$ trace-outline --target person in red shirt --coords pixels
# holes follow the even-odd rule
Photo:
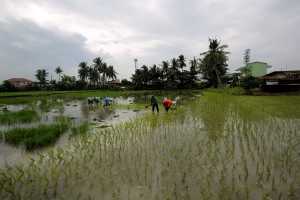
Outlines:
[[[167,99],[163,101],[163,104],[165,108],[165,109],[167,113],[170,108],[172,111],[171,104],[172,106],[172,101]]]

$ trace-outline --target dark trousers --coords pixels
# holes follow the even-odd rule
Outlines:
[[[168,112],[169,108],[167,104],[163,103],[165,104],[163,104],[166,111]]]
[[[157,104],[152,104],[152,112],[154,112],[155,106],[158,113],[159,111],[158,104],[156,103]]]

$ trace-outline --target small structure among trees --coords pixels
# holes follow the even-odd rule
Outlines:
[[[282,92],[299,91],[300,89],[300,70],[294,70],[292,71],[275,71],[260,77],[257,78],[261,80],[262,80],[262,88],[264,91],[271,92]]]
[[[13,78],[6,80],[17,88],[22,88],[32,83],[34,81],[29,80],[25,78]]]

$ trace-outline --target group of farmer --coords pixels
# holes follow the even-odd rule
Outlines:
[[[172,109],[171,105],[176,105],[176,101],[174,101],[170,100],[166,98],[162,101],[164,102],[162,102],[166,112],[168,112],[169,109],[173,110]],[[154,114],[155,107],[158,113],[159,111],[158,102],[154,95],[152,95],[150,100],[150,104],[152,107],[152,111]]]
[[[87,102],[89,106],[93,106],[94,103],[94,101],[97,106],[101,101],[102,99],[104,103],[103,108],[108,107],[109,107],[111,102],[110,98],[106,97],[107,98],[97,97],[88,97],[87,100]]]
[[[89,106],[93,106],[94,103],[94,101],[97,106],[102,100],[104,104],[103,107],[104,108],[106,108],[110,106],[110,104],[112,101],[110,98],[106,97],[107,98],[97,97],[88,97],[87,100],[87,102]],[[176,101],[172,101],[172,100],[165,98],[162,102],[166,112],[167,112],[171,109],[172,111],[172,105],[176,105]],[[156,107],[157,112],[159,112],[159,109],[158,102],[154,95],[152,95],[150,100],[150,104],[152,107],[152,112],[154,113]]]

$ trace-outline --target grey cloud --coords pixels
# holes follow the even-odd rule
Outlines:
[[[277,70],[287,65],[289,69],[299,69],[298,46],[300,39],[300,2],[295,0],[267,0],[263,1],[233,0],[222,1],[216,0],[190,0],[186,1],[176,0],[148,0],[143,1],[133,0],[124,1],[114,0],[92,0],[84,3],[79,0],[52,1],[43,0],[38,3],[55,11],[60,15],[76,16],[90,26],[86,26],[89,32],[89,27],[99,30],[100,38],[86,38],[82,35],[77,34],[67,35],[50,27],[44,28],[28,21],[23,22],[11,20],[7,23],[1,23],[0,36],[1,45],[0,52],[0,66],[24,66],[28,67],[49,65],[54,66],[59,65],[71,67],[77,66],[80,61],[87,61],[90,65],[93,58],[99,56],[104,58],[110,64],[116,65],[116,70],[122,77],[125,72],[128,79],[128,70],[124,68],[134,66],[133,59],[137,56],[140,65],[144,64],[148,65],[157,64],[164,60],[168,60],[182,54],[188,59],[199,58],[199,53],[208,50],[208,37],[220,39],[222,44],[228,44],[230,53],[228,64],[232,72],[243,64],[243,53],[246,48],[251,48],[251,60],[267,62],[274,67],[273,70]],[[85,43],[87,39],[100,48],[99,55],[95,55],[85,49]],[[118,44],[125,51],[115,55],[107,53],[105,48],[118,48]],[[77,30],[65,30],[70,33]]]
[[[53,73],[54,67],[61,66],[64,72],[67,72],[78,66],[79,62],[84,61],[91,61],[95,56],[83,47],[87,39],[78,34],[66,34],[54,29],[50,30],[39,26],[29,21],[22,21],[10,20],[5,23],[0,23],[0,40],[1,44],[0,53],[0,65],[2,69],[9,68],[7,69],[16,68],[20,69],[18,71],[2,70],[0,78],[4,80],[16,76],[27,76],[34,80],[35,70],[43,68],[49,68],[49,73]]]

